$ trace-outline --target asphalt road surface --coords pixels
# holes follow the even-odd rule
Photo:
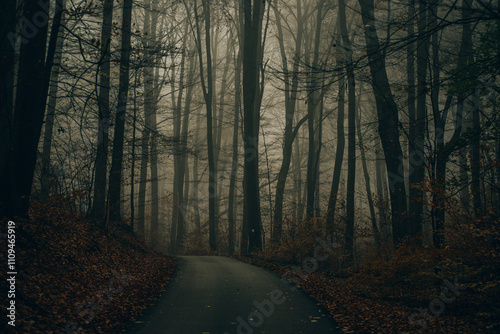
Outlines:
[[[309,333],[313,334],[340,333],[335,322],[328,316],[326,311],[307,295],[283,280],[277,275],[261,268],[240,262],[231,258],[215,256],[184,256],[179,258],[179,271],[168,285],[164,294],[156,305],[147,310],[138,320],[125,331],[126,334],[253,334],[261,333],[274,334],[292,334]]]

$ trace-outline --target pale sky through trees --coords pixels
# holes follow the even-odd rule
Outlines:
[[[344,1],[278,0],[255,4],[250,1],[134,1],[124,4],[131,9],[131,22],[123,16],[123,5],[109,1],[104,6],[86,1],[72,2],[59,1],[62,17],[30,29],[29,19],[17,33],[8,29],[6,45],[4,99],[20,102],[2,104],[10,141],[4,143],[6,158],[17,145],[33,152],[8,159],[2,170],[12,176],[17,162],[25,166],[23,181],[33,173],[33,185],[15,186],[15,175],[9,178],[19,194],[4,200],[15,213],[26,212],[26,191],[38,200],[58,195],[80,194],[70,210],[102,220],[129,219],[133,210],[133,221],[147,240],[158,237],[164,247],[175,241],[179,248],[186,236],[209,232],[212,250],[227,240],[228,222],[236,218],[231,245],[224,244],[225,249],[240,248],[247,231],[260,230],[259,243],[281,239],[283,219],[328,217],[331,234],[335,217],[349,216],[356,229],[381,228],[381,222],[390,219],[392,227],[383,239],[400,238],[442,228],[443,212],[418,203],[428,196],[439,202],[433,191],[420,189],[422,183],[448,171],[443,180],[462,185],[459,192],[449,189],[451,197],[460,199],[466,211],[482,209],[491,189],[485,186],[498,178],[495,168],[485,174],[475,168],[479,163],[465,160],[459,153],[470,144],[471,158],[488,161],[497,157],[481,155],[475,137],[465,136],[467,129],[495,129],[496,71],[487,70],[494,57],[493,25],[496,7],[484,3],[400,2]],[[43,40],[47,43],[43,79],[33,86],[24,76],[23,52],[37,53]],[[50,101],[41,124],[41,104],[29,128],[34,137],[23,144],[17,132],[27,131],[16,111],[25,101]],[[243,184],[246,163],[254,163],[257,189],[248,205],[258,202],[260,207],[244,214],[245,192]],[[392,210],[377,213],[367,199],[366,180],[379,206],[386,202]],[[35,159],[34,140],[44,143],[42,159]],[[23,88],[37,92],[36,98],[22,99]],[[355,131],[358,121],[363,138],[363,155]],[[387,170],[374,168],[382,156]],[[338,120],[339,108],[345,109],[345,121]],[[13,54],[20,53],[14,64],[7,61]],[[127,93],[128,99],[119,98],[119,89]],[[30,9],[24,17],[38,18]],[[496,145],[488,138],[482,145]],[[383,155],[374,154],[378,144]],[[36,65],[29,73],[42,71]],[[471,206],[463,196],[472,196]],[[109,78],[109,107],[106,87]],[[116,164],[111,169],[112,151]],[[44,92],[50,80],[52,90]],[[449,162],[443,166],[442,153]],[[345,146],[343,160],[338,155]],[[34,66],[26,59],[27,69]],[[255,210],[256,216],[245,222]]]

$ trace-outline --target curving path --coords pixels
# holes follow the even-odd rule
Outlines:
[[[126,334],[249,334],[257,333],[280,334],[292,334],[309,333],[313,334],[340,333],[335,322],[327,315],[326,311],[307,295],[299,290],[293,291],[292,285],[286,283],[277,275],[261,268],[240,262],[231,258],[215,256],[184,256],[179,258],[179,271],[169,284],[164,294],[156,305],[145,312],[138,321],[126,330]]]

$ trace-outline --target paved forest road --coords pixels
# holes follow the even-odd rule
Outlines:
[[[300,290],[292,291],[292,285],[284,283],[279,276],[257,267],[240,262],[230,258],[215,256],[184,256],[179,259],[180,269],[174,280],[170,282],[164,294],[158,303],[143,314],[136,324],[132,325],[125,333],[130,334],[250,334],[254,333],[281,334],[291,334],[308,333],[315,334],[340,333],[334,321],[326,315],[326,311]]]

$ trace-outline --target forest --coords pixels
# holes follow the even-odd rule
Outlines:
[[[342,333],[493,333],[499,330],[500,195],[500,1],[486,0],[4,0],[0,15],[0,204],[2,262],[19,266],[17,305],[25,305],[18,318],[23,333],[60,333],[66,323],[66,333],[119,333],[157,299],[178,268],[190,270],[194,256],[224,256],[265,268],[295,283],[328,311]],[[59,314],[85,296],[84,280],[106,285],[121,266],[133,268],[143,262],[147,273],[133,272],[136,282],[113,297],[132,311],[107,321],[109,310],[100,311],[82,327],[81,312],[51,321],[54,308],[41,299],[45,285],[58,284],[50,277],[73,265],[82,275],[77,278],[64,272],[62,281],[78,281],[59,302]],[[140,287],[153,282],[139,308]],[[420,307],[428,307],[435,316],[414,313]],[[54,257],[58,270],[45,264],[45,259]],[[443,288],[456,294],[448,299]],[[98,266],[87,258],[100,258]],[[51,292],[61,295],[63,286]]]

